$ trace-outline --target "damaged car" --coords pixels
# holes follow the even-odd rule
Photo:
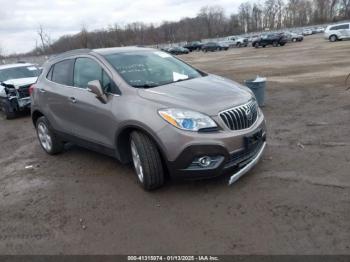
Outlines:
[[[18,63],[16,64],[0,65],[0,108],[3,112],[8,120],[9,119],[15,118],[18,112],[30,109],[31,100],[30,97],[30,86],[35,83],[40,73],[40,69],[36,65],[28,63]]]

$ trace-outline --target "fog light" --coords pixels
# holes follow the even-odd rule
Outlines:
[[[203,167],[208,167],[211,163],[212,161],[210,157],[208,156],[203,156],[205,157],[200,157],[198,160],[200,166]]]

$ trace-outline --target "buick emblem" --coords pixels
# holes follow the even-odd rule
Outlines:
[[[248,106],[246,109],[245,107],[245,113],[248,120],[251,121],[253,117],[253,115],[251,110]]]

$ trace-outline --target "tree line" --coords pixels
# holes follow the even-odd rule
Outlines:
[[[136,22],[121,26],[117,24],[106,29],[91,31],[89,32],[84,26],[79,33],[74,35],[65,35],[61,37],[53,42],[48,34],[41,25],[37,32],[39,37],[39,41],[35,49],[27,54],[32,55],[53,54],[73,49],[82,48],[93,48],[136,45],[153,45],[220,37],[224,36],[269,30],[276,30],[285,28],[305,26],[339,21],[346,19],[350,19],[350,0],[266,0],[263,2],[245,2],[240,5],[237,12],[227,16],[221,6],[206,6],[201,8],[195,18],[184,18],[178,21],[174,22],[165,21],[158,25]]]

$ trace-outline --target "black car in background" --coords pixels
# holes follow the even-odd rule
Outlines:
[[[286,38],[284,34],[265,34],[256,39],[252,42],[252,46],[256,48],[259,48],[260,46],[265,47],[269,45],[271,45],[275,47],[279,46],[283,46],[287,43],[288,39]]]
[[[204,44],[198,41],[194,41],[189,43],[185,44],[187,45],[182,46],[187,49],[191,52],[193,51],[197,51],[201,50],[201,49],[203,45]]]
[[[227,50],[229,49],[229,46],[227,45],[222,44],[215,42],[209,42],[205,44],[202,47],[202,51],[206,52],[210,51],[214,51]]]
[[[180,47],[172,47],[168,49],[167,48],[167,52],[174,55],[188,54],[189,52],[190,51],[186,48]]]

